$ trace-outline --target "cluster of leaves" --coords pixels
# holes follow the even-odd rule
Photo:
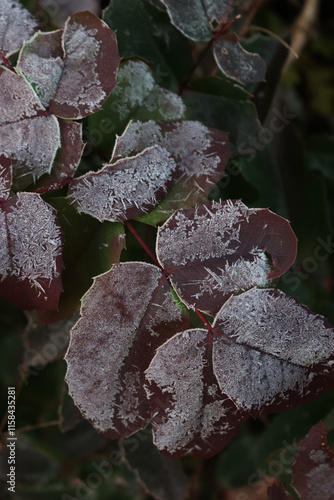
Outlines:
[[[39,321],[54,322],[55,329],[71,330],[69,347],[66,356],[68,389],[81,414],[102,434],[112,439],[125,438],[152,425],[154,443],[164,456],[154,460],[180,475],[167,460],[185,455],[208,459],[226,446],[245,421],[315,400],[334,387],[334,329],[324,317],[313,313],[296,299],[276,288],[278,278],[288,271],[297,255],[297,239],[287,220],[266,208],[249,208],[238,199],[206,201],[226,172],[230,155],[250,134],[262,129],[247,91],[224,77],[245,86],[265,80],[266,64],[259,54],[246,51],[231,28],[238,20],[242,2],[194,0],[185,2],[129,0],[127,11],[119,0],[113,0],[104,13],[104,21],[87,11],[70,15],[63,29],[41,33],[34,17],[15,0],[4,0],[0,7],[0,107],[0,294],[21,310],[35,310]],[[296,490],[307,498],[314,498],[315,485],[323,481],[324,497],[333,485],[322,480],[333,467],[333,459],[324,443],[324,428],[315,427],[302,445],[293,470]],[[208,42],[203,54],[211,51],[220,76],[190,81],[193,71],[189,42]],[[136,256],[123,253],[131,232],[155,263],[139,262]],[[158,226],[155,248],[141,239],[130,220],[146,224],[147,230]],[[273,486],[268,493],[272,499],[290,498],[283,487]],[[26,365],[39,366],[39,356],[25,354]],[[139,470],[142,464],[123,450],[123,456]],[[105,123],[107,132],[94,145],[94,134],[99,133]],[[84,157],[84,139],[89,140],[93,152]],[[170,493],[181,499],[186,488],[181,474],[182,490]],[[63,345],[52,360],[63,357]],[[81,420],[76,413],[69,429]],[[114,31],[122,23],[132,29]],[[245,168],[245,179],[252,179],[252,172]],[[313,480],[303,489],[304,476]],[[52,335],[52,324],[44,333]],[[152,442],[146,452],[151,457]]]

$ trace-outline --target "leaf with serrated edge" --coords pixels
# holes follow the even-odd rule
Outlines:
[[[220,391],[218,384],[212,369],[211,353],[208,347],[208,330],[194,329],[179,333],[157,349],[156,354],[146,372],[146,389],[151,405],[154,440],[159,450],[167,456],[177,457],[188,453],[194,456],[208,458],[222,449],[236,433],[239,426],[246,417],[244,413],[238,411],[232,401]]]
[[[197,308],[214,316],[226,300],[234,293],[246,290],[255,285],[260,286],[266,285],[268,279],[276,278],[283,274],[295,260],[297,245],[297,241],[288,221],[266,209],[249,209],[239,200],[223,202],[208,202],[194,208],[178,211],[158,230],[157,247],[157,256],[163,268],[169,273],[172,284],[179,296],[189,307]],[[272,270],[265,251],[269,252],[276,268]]]
[[[334,348],[334,330],[324,318],[311,312],[296,299],[288,296],[279,290],[254,288],[242,294],[232,297],[223,305],[212,326],[217,335],[214,340],[213,355],[214,370],[221,388],[235,403],[238,407],[250,412],[254,416],[284,409],[313,399],[334,386],[333,374]]]
[[[188,320],[175,303],[165,277],[159,268],[149,264],[134,262],[116,264],[110,271],[96,278],[93,285],[83,298],[81,311],[82,317],[72,331],[70,345],[66,357],[68,368],[66,378],[71,395],[84,416],[91,421],[95,428],[113,439],[129,435],[146,426],[150,418],[149,406],[143,386],[144,378],[144,371],[148,366],[157,347],[178,331],[183,330]]]
[[[98,172],[89,173],[72,181],[70,185],[69,198],[78,211],[86,213],[100,220],[118,221],[122,222],[140,215],[155,206],[165,195],[176,173],[177,166],[172,156],[166,149],[159,146],[153,146],[133,157],[122,159],[115,163],[107,165]]]
[[[254,54],[247,51],[240,45],[237,35],[232,33],[225,38],[218,39],[214,41],[213,50],[214,56],[218,66],[226,76],[237,81],[243,85],[246,85],[250,83],[262,81],[265,79],[266,67],[265,62],[259,54]]]
[[[4,202],[9,197],[12,181],[12,164],[11,160],[4,157],[5,156],[0,156],[0,203]]]
[[[146,122],[131,122],[122,136],[117,138],[113,154],[112,161],[137,154],[145,148],[157,144],[167,149],[174,157],[179,167],[179,175],[176,179],[173,187],[164,201],[155,209],[154,213],[142,216],[141,221],[152,224],[156,224],[168,218],[177,208],[193,206],[207,199],[209,193],[215,185],[224,175],[225,169],[230,153],[228,134],[219,130],[211,129],[196,121],[177,121],[163,122],[150,120]]]
[[[193,40],[200,41],[208,40],[212,37],[213,23],[214,21],[219,24],[226,20],[231,9],[232,4],[232,0],[217,0],[213,2],[210,0],[188,0],[181,2],[178,0],[162,0],[166,6],[172,22],[176,28],[180,30],[183,34]]]
[[[55,116],[48,115],[33,90],[23,77],[5,68],[0,67],[0,85],[1,89],[0,98],[0,152],[9,158],[13,159],[13,171],[16,176],[30,174],[35,179],[45,173],[50,172],[57,150],[60,146],[60,133],[58,121]]]
[[[0,61],[2,56],[6,58],[20,49],[24,41],[30,38],[38,27],[37,21],[33,17],[17,0],[1,0],[0,7]]]
[[[63,70],[57,86],[56,92],[50,106],[51,112],[60,117],[70,119],[79,119],[98,110],[116,85],[116,75],[120,60],[117,47],[116,34],[106,24],[93,14],[86,11],[73,14],[66,23],[63,35],[63,44],[65,53]]]
[[[2,204],[0,214],[0,293],[16,306],[22,309],[57,309],[59,297],[62,289],[61,274],[63,268],[62,251],[62,236],[60,228],[57,222],[55,210],[43,201],[37,193],[19,193]]]

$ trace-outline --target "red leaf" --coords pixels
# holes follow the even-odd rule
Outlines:
[[[62,237],[60,228],[57,222],[55,210],[44,202],[37,193],[20,193],[2,204],[0,214],[0,273],[2,281],[0,283],[0,293],[17,307],[24,309],[43,309],[50,310],[57,309],[59,297],[62,290],[61,273],[63,268],[62,251]]]
[[[146,372],[147,383],[146,388],[151,406],[154,437],[158,449],[167,456],[177,457],[188,453],[197,457],[208,458],[221,450],[232,438],[236,433],[242,421],[246,419],[246,414],[238,411],[232,401],[220,391],[212,366],[209,333],[205,330],[194,329],[186,331],[175,336],[157,349],[156,354]]]
[[[24,41],[30,38],[38,27],[37,22],[29,12],[16,0],[1,0],[0,9],[0,56],[7,58],[20,49]]]
[[[82,317],[73,329],[69,349],[66,358],[68,364],[67,379],[71,395],[84,416],[91,421],[97,429],[113,439],[129,435],[146,426],[150,418],[149,406],[143,386],[144,372],[153,357],[156,347],[187,325],[187,318],[175,304],[167,282],[160,269],[153,265],[136,262],[128,262],[115,265],[110,271],[96,278],[93,285],[83,298],[81,311]]]
[[[266,209],[248,209],[241,201],[228,201],[223,203],[209,202],[191,209],[177,211],[158,231],[157,248],[158,258],[163,267],[169,274],[174,288],[184,302],[190,307],[199,309],[212,315],[216,314],[224,302],[233,294],[250,288],[255,285],[262,286],[266,284],[268,279],[275,278],[283,274],[293,262],[296,255],[297,241],[288,221]],[[265,251],[270,252],[276,269],[272,271]]]

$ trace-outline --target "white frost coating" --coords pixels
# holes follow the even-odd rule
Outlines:
[[[185,211],[179,210],[159,230],[157,247],[159,251],[159,258],[163,264],[166,261],[177,267],[182,266],[198,261],[203,262],[208,259],[217,258],[235,254],[239,243],[240,225],[252,212],[240,200],[223,204],[212,202],[211,209],[203,210],[199,214],[199,207],[195,207],[194,216],[188,217]],[[171,219],[174,222],[172,227],[169,227]]]
[[[10,254],[9,252],[8,237],[5,213],[0,209],[0,269],[1,281],[9,274],[11,266]]]
[[[61,229],[57,226],[53,209],[42,200],[39,195],[32,193],[18,193],[15,206],[10,206],[6,215],[9,238],[10,262],[6,267],[1,259],[1,273],[3,276],[8,275],[16,276],[19,280],[28,280],[31,285],[42,292],[44,291],[39,282],[40,279],[45,279],[52,280],[60,275],[56,267],[56,258],[61,255],[62,249]]]
[[[237,343],[244,344],[303,367],[311,367],[319,363],[326,365],[326,361],[334,356],[334,329],[326,327],[323,317],[312,313],[295,299],[286,295],[278,290],[253,289],[238,296],[230,298],[217,315],[215,322],[224,333],[234,339]]]
[[[7,169],[0,164],[0,200],[5,200],[8,198],[10,191],[11,185],[10,187],[10,182],[8,182],[7,175]]]
[[[223,268],[218,268],[220,274],[216,273],[209,268],[205,268],[208,275],[201,280],[195,281],[191,281],[190,285],[196,284],[200,286],[199,292],[195,295],[198,300],[204,293],[212,293],[216,291],[227,293],[239,292],[247,289],[252,286],[264,286],[267,282],[267,277],[271,269],[264,251],[257,251],[253,260],[247,260],[241,257],[230,265],[227,261]]]
[[[176,164],[168,151],[163,148],[156,146],[145,150],[137,156],[119,161],[114,164],[107,165],[97,173],[90,173],[75,180],[72,184],[70,198],[80,212],[87,213],[100,220],[123,221],[127,218],[127,211],[132,208],[138,209],[138,214],[146,211],[148,207],[155,206],[159,200],[156,196],[159,190],[167,191],[167,185],[171,181],[173,172],[176,168]]]
[[[37,21],[33,17],[17,0],[1,0],[0,5],[0,52],[7,57],[21,48],[24,41],[30,38],[30,37],[38,27]]]
[[[169,323],[173,319],[181,322],[182,318],[182,312],[180,308],[178,308],[171,293],[167,292],[164,296],[163,300],[161,304],[157,304],[153,303],[152,306],[157,308],[156,314],[151,316],[146,326],[147,331],[151,334],[152,337],[158,337],[159,335],[155,328],[163,323]],[[148,340],[148,345],[152,345],[151,344]]]
[[[86,418],[92,421],[95,427],[102,432],[112,429],[117,431],[115,419],[119,419],[125,426],[132,420],[130,406],[136,402],[138,374],[120,381],[120,372],[125,359],[128,355],[143,317],[161,278],[161,272],[157,267],[142,263],[127,263],[116,265],[108,272],[96,278],[93,285],[83,298],[81,312],[83,316],[72,330],[70,346],[66,357],[68,368],[66,377],[72,397]],[[122,406],[116,404],[116,396],[123,393]],[[132,407],[132,414],[137,415],[137,410]]]
[[[223,404],[219,401],[209,404],[203,408],[203,394],[205,389],[203,375],[206,364],[205,356],[207,331],[203,330],[190,330],[175,336],[160,347],[146,372],[147,382],[154,382],[162,391],[171,394],[171,406],[165,410],[166,419],[155,428],[155,442],[160,450],[165,450],[172,454],[188,446],[194,438],[205,439],[213,430],[215,425],[226,413]],[[216,430],[222,434],[230,428],[227,419],[223,427]],[[147,387],[148,398],[151,392]]]
[[[185,111],[185,107],[181,98],[177,95],[160,88],[155,82],[147,65],[141,61],[128,61],[121,66],[118,72],[118,84],[113,93],[113,110],[118,114],[120,119],[123,120],[136,110],[137,107],[146,107],[149,112],[159,112],[161,119],[174,120],[182,117]]]
[[[309,498],[325,500],[333,500],[334,484],[334,463],[330,464],[324,462],[314,467],[311,471],[306,474],[306,487]],[[328,454],[325,461],[329,460]]]
[[[147,147],[157,144],[167,149],[175,158],[187,178],[198,175],[203,175],[203,168],[209,177],[211,173],[216,172],[216,168],[220,161],[220,157],[212,153],[207,154],[206,150],[211,147],[214,143],[209,130],[206,126],[196,121],[188,121],[178,122],[174,124],[170,131],[164,131],[162,126],[153,121],[146,122],[131,122],[122,136],[117,138],[113,158],[126,157]]]
[[[312,380],[313,374],[309,375],[308,370],[280,360],[272,356],[237,345],[227,345],[220,337],[214,340],[213,355],[213,362],[214,370],[222,392],[228,395],[239,408],[248,411],[255,409],[260,410],[264,407],[274,403],[278,398],[284,400],[286,392],[290,390],[294,391],[301,396],[306,393],[308,385]]]
[[[79,109],[85,105],[85,114],[91,113],[95,111],[98,104],[103,102],[107,96],[98,77],[97,64],[97,58],[100,51],[101,42],[96,37],[97,29],[89,29],[78,23],[72,21],[68,24],[64,35],[65,43],[65,63],[64,68],[57,92],[54,100],[60,104],[65,104],[75,108],[78,115],[76,118],[83,116]]]

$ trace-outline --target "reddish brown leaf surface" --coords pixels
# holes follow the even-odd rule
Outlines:
[[[334,330],[323,317],[312,313],[296,299],[288,296],[278,290],[253,289],[242,294],[230,298],[224,305],[215,319],[213,327],[216,334],[213,350],[213,365],[221,390],[229,396],[237,406],[255,416],[281,410],[315,398],[333,387]]]
[[[137,154],[147,147],[157,144],[166,149],[173,155],[179,168],[179,174],[172,189],[167,197],[143,222],[156,224],[167,218],[178,208],[192,206],[206,200],[209,193],[216,184],[224,175],[225,169],[230,153],[228,134],[219,130],[211,129],[196,121],[185,121],[159,122],[150,120],[146,122],[132,122],[121,137],[117,138],[113,154],[112,161]]]
[[[158,348],[155,356],[146,372],[146,389],[151,405],[154,439],[159,450],[167,456],[177,457],[189,453],[195,456],[207,458],[221,450],[232,438],[236,433],[242,421],[246,419],[246,414],[239,411],[228,397],[221,393],[215,376],[212,370],[211,352],[208,338],[209,334],[206,330],[187,330],[177,335]]]
[[[8,198],[10,192],[12,181],[12,161],[2,156],[0,156],[0,204]]]
[[[96,278],[94,284],[83,298],[81,311],[82,317],[72,331],[70,346],[66,358],[68,364],[67,379],[71,396],[85,417],[90,420],[97,429],[113,439],[126,436],[146,426],[150,418],[149,406],[143,386],[144,378],[144,371],[148,366],[157,347],[177,332],[187,327],[187,318],[175,304],[166,279],[160,269],[153,265],[136,262],[128,262],[116,265],[108,272]]]
[[[128,219],[135,218],[151,209],[164,197],[177,173],[177,166],[172,156],[166,149],[159,146],[154,146],[146,149],[134,157],[122,159],[115,163],[107,165],[97,173],[91,172],[81,177],[75,179],[70,183],[69,198],[78,211],[86,213],[100,220],[118,221],[122,222]]]
[[[263,81],[265,78],[266,66],[264,61],[260,55],[248,52],[241,46],[235,33],[231,33],[224,37],[214,41],[213,48],[213,52],[218,66],[223,73],[228,77],[237,81],[243,85],[246,85],[253,82]]]
[[[226,300],[233,294],[256,286],[265,286],[268,279],[276,278],[284,273],[295,260],[297,245],[297,241],[288,221],[266,209],[249,209],[240,201],[228,201],[223,203],[209,202],[191,209],[177,211],[158,231],[157,246],[157,255],[162,266],[169,274],[174,288],[181,298],[189,307],[197,308],[214,316]],[[270,252],[275,269],[272,269],[265,252]]]
[[[13,0],[1,0],[0,7],[0,65],[1,63],[1,56],[7,58],[12,54],[20,49],[24,41],[30,38],[37,29],[38,27],[37,22],[27,10],[23,8],[19,1]]]
[[[0,218],[0,293],[17,307],[24,309],[57,309],[59,297],[62,290],[61,273],[63,268],[62,251],[62,234],[56,218],[56,211],[44,202],[37,193],[20,193],[10,198],[1,205]]]

